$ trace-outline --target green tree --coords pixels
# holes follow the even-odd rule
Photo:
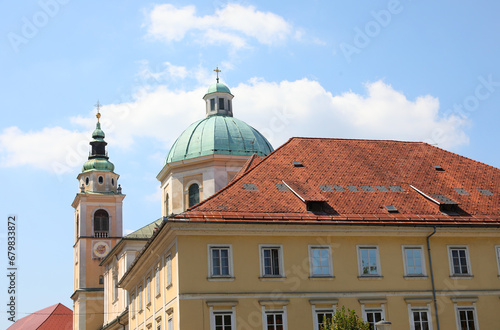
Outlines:
[[[347,309],[347,312],[344,306],[343,306],[337,310],[332,319],[326,319],[324,323],[325,323],[321,328],[321,330],[370,330],[369,324],[360,319],[356,314],[354,310]]]

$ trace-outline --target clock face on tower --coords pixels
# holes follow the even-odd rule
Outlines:
[[[96,241],[98,242],[93,243],[93,253],[95,257],[99,258],[103,258],[108,254],[110,250],[110,246],[108,242],[100,241]]]

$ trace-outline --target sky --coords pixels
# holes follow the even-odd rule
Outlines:
[[[78,190],[77,176],[88,155],[91,133],[95,126],[95,103],[101,102],[101,121],[108,145],[108,151],[124,193],[124,235],[162,216],[159,183],[156,179],[171,145],[189,124],[205,116],[203,96],[209,85],[215,82],[215,67],[221,69],[220,78],[232,91],[234,115],[263,133],[276,149],[292,136],[423,141],[490,165],[500,168],[500,155],[498,151],[500,111],[500,43],[498,38],[500,3],[492,1],[428,1],[406,0],[338,1],[334,0],[288,1],[188,1],[156,2],[127,0],[91,1],[46,0],[0,1],[0,82],[2,113],[0,124],[0,206],[2,221],[0,228],[0,250],[7,251],[7,221],[9,214],[17,217],[17,318],[59,302],[72,309],[73,275],[74,214],[71,204]],[[0,305],[6,306],[8,282],[5,275],[0,280]],[[10,325],[4,307],[0,311],[0,329]],[[0,265],[7,272],[7,252],[1,252]]]

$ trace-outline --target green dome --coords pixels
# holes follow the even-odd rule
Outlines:
[[[206,94],[214,93],[218,92],[227,93],[231,94],[230,90],[225,84],[219,83],[214,83],[216,84],[212,84],[208,89]]]
[[[166,159],[166,163],[169,163],[192,158],[214,154],[233,155],[251,155],[255,153],[259,156],[266,156],[274,149],[264,136],[256,130],[241,120],[229,116],[213,115],[192,124],[182,133],[172,146]]]
[[[108,171],[113,172],[114,170],[114,164],[109,161],[110,160],[99,158],[93,158],[95,159],[90,159],[84,163],[82,171],[83,172],[94,170],[104,171]]]

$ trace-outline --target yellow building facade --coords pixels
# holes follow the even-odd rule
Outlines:
[[[131,295],[129,310],[129,329],[227,329],[216,326],[223,317],[231,318],[228,329],[269,329],[268,319],[283,323],[283,329],[318,329],[323,316],[332,314],[339,305],[353,309],[366,320],[384,319],[392,322],[394,329],[414,329],[412,322],[415,314],[427,321],[428,329],[437,329],[434,304],[436,303],[441,329],[461,329],[458,324],[460,312],[472,317],[477,328],[496,329],[500,323],[500,315],[494,312],[500,307],[499,272],[498,254],[500,235],[499,230],[456,229],[452,230],[439,228],[429,240],[433,265],[436,301],[433,294],[429,260],[427,252],[427,237],[433,233],[433,227],[409,228],[392,227],[368,228],[349,226],[277,224],[264,224],[193,223],[178,221],[166,221],[157,238],[150,243],[144,253],[148,257],[140,257],[120,283]],[[452,272],[453,258],[451,254],[454,249],[466,251],[467,274]],[[278,252],[278,271],[274,274],[265,274],[265,249]],[[375,250],[375,274],[365,274],[361,268],[364,251]],[[228,250],[228,275],[214,274],[214,263],[221,259],[214,254]],[[314,251],[324,251],[327,262],[316,270],[313,266],[318,258]],[[416,259],[409,256],[408,251],[419,254],[421,262],[420,267],[412,267]]]

